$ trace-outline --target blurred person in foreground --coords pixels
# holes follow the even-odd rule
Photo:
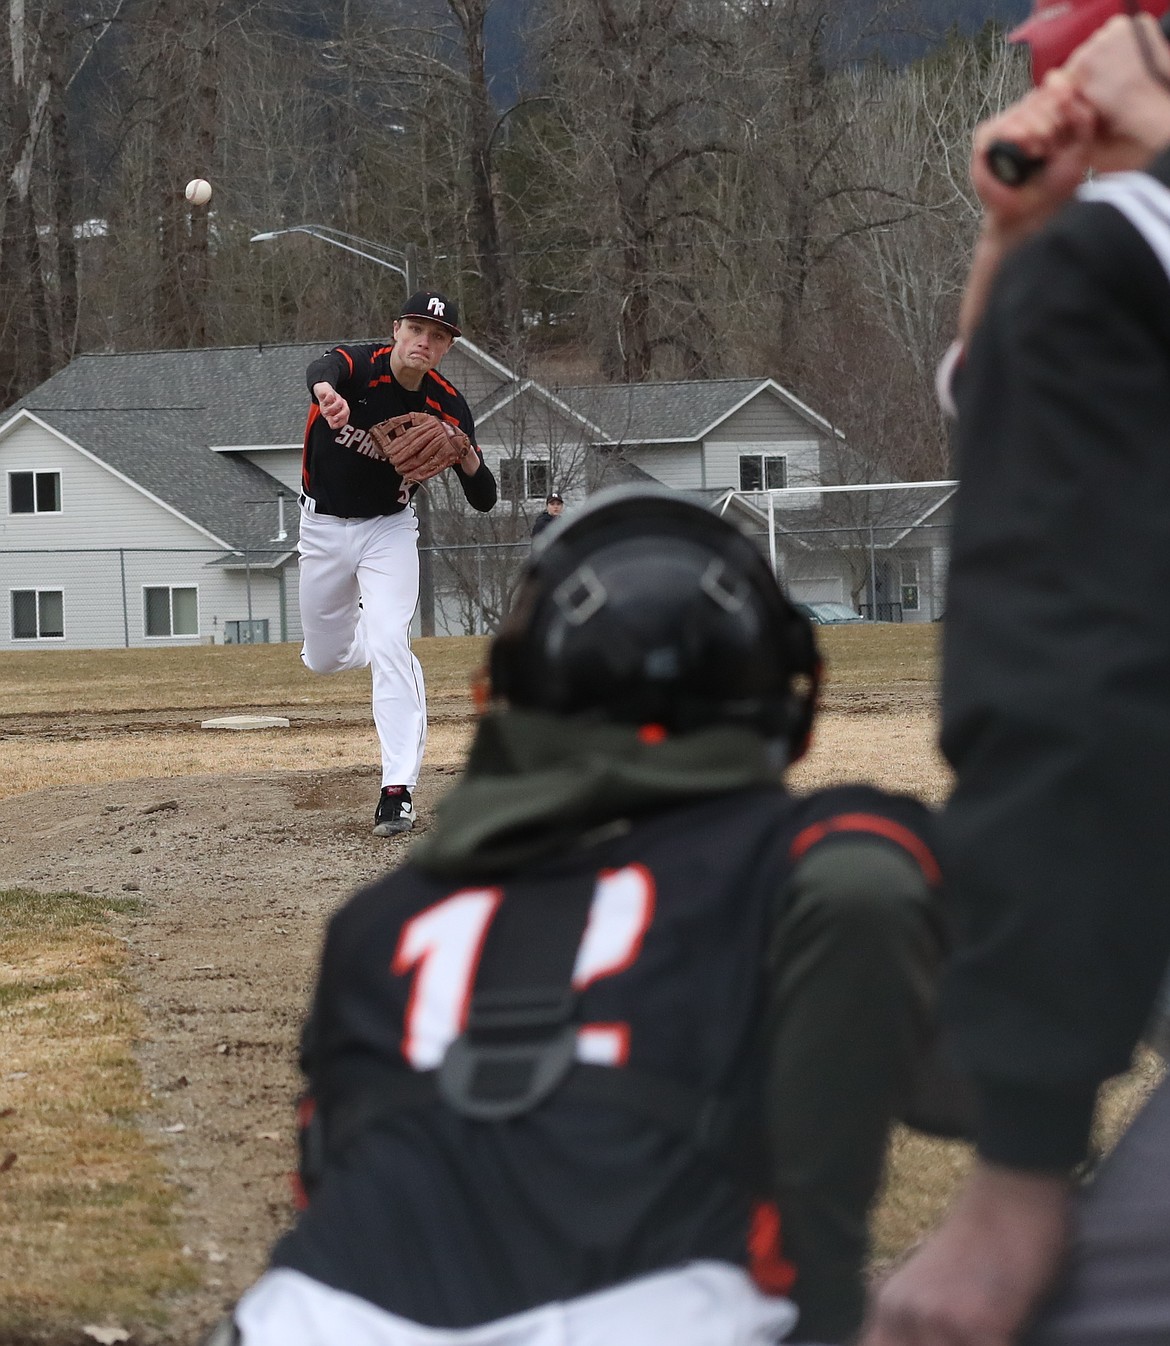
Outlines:
[[[786,1337],[829,1344],[852,1339],[861,1320],[867,1213],[879,1182],[891,1118],[909,1090],[930,1015],[941,942],[926,810],[914,800],[858,785],[794,797],[781,778],[808,743],[820,667],[811,626],[785,599],[756,547],[725,520],[670,493],[628,488],[595,496],[534,548],[513,610],[490,648],[488,697],[464,773],[402,868],[355,896],[331,921],[302,1051],[304,1212],[222,1331],[247,1346],[564,1346],[763,1346]]]
[[[1098,1086],[1129,1067],[1170,956],[1170,122],[1170,47],[1152,17],[1113,17],[1038,88],[976,133],[972,177],[987,211],[961,316],[964,351],[952,372],[961,484],[955,521],[944,649],[942,745],[956,772],[956,788],[940,822],[940,856],[964,931],[943,992],[944,1015],[980,1099],[976,1165],[944,1224],[875,1295],[863,1346],[1000,1346],[1017,1341],[1054,1346],[1165,1346],[1170,1340],[1170,1086],[1162,1082],[1111,1156],[1080,1191],[1072,1176],[1087,1155]],[[995,139],[1013,142],[1048,166],[1014,191],[989,174],[985,150]]]

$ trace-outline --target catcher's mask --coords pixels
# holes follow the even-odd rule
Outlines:
[[[786,745],[790,762],[807,748],[821,666],[811,625],[785,598],[756,547],[729,522],[669,491],[625,486],[597,494],[537,542],[513,607],[492,645],[489,663],[491,694],[519,707],[686,732],[718,723],[742,724]]]

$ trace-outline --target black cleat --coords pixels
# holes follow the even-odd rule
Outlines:
[[[414,824],[414,810],[410,790],[404,786],[385,786],[382,790],[376,810],[373,831],[377,836],[391,836],[411,830]]]

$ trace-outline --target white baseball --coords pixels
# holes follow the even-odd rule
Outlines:
[[[212,196],[212,188],[209,182],[199,177],[188,182],[185,191],[186,199],[192,204],[196,206],[206,205]]]

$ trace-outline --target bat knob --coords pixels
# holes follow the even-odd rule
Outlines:
[[[1018,145],[1010,141],[996,140],[991,143],[986,152],[986,158],[989,169],[998,181],[1009,187],[1020,187],[1038,171],[1044,167],[1047,160],[1027,155]]]

